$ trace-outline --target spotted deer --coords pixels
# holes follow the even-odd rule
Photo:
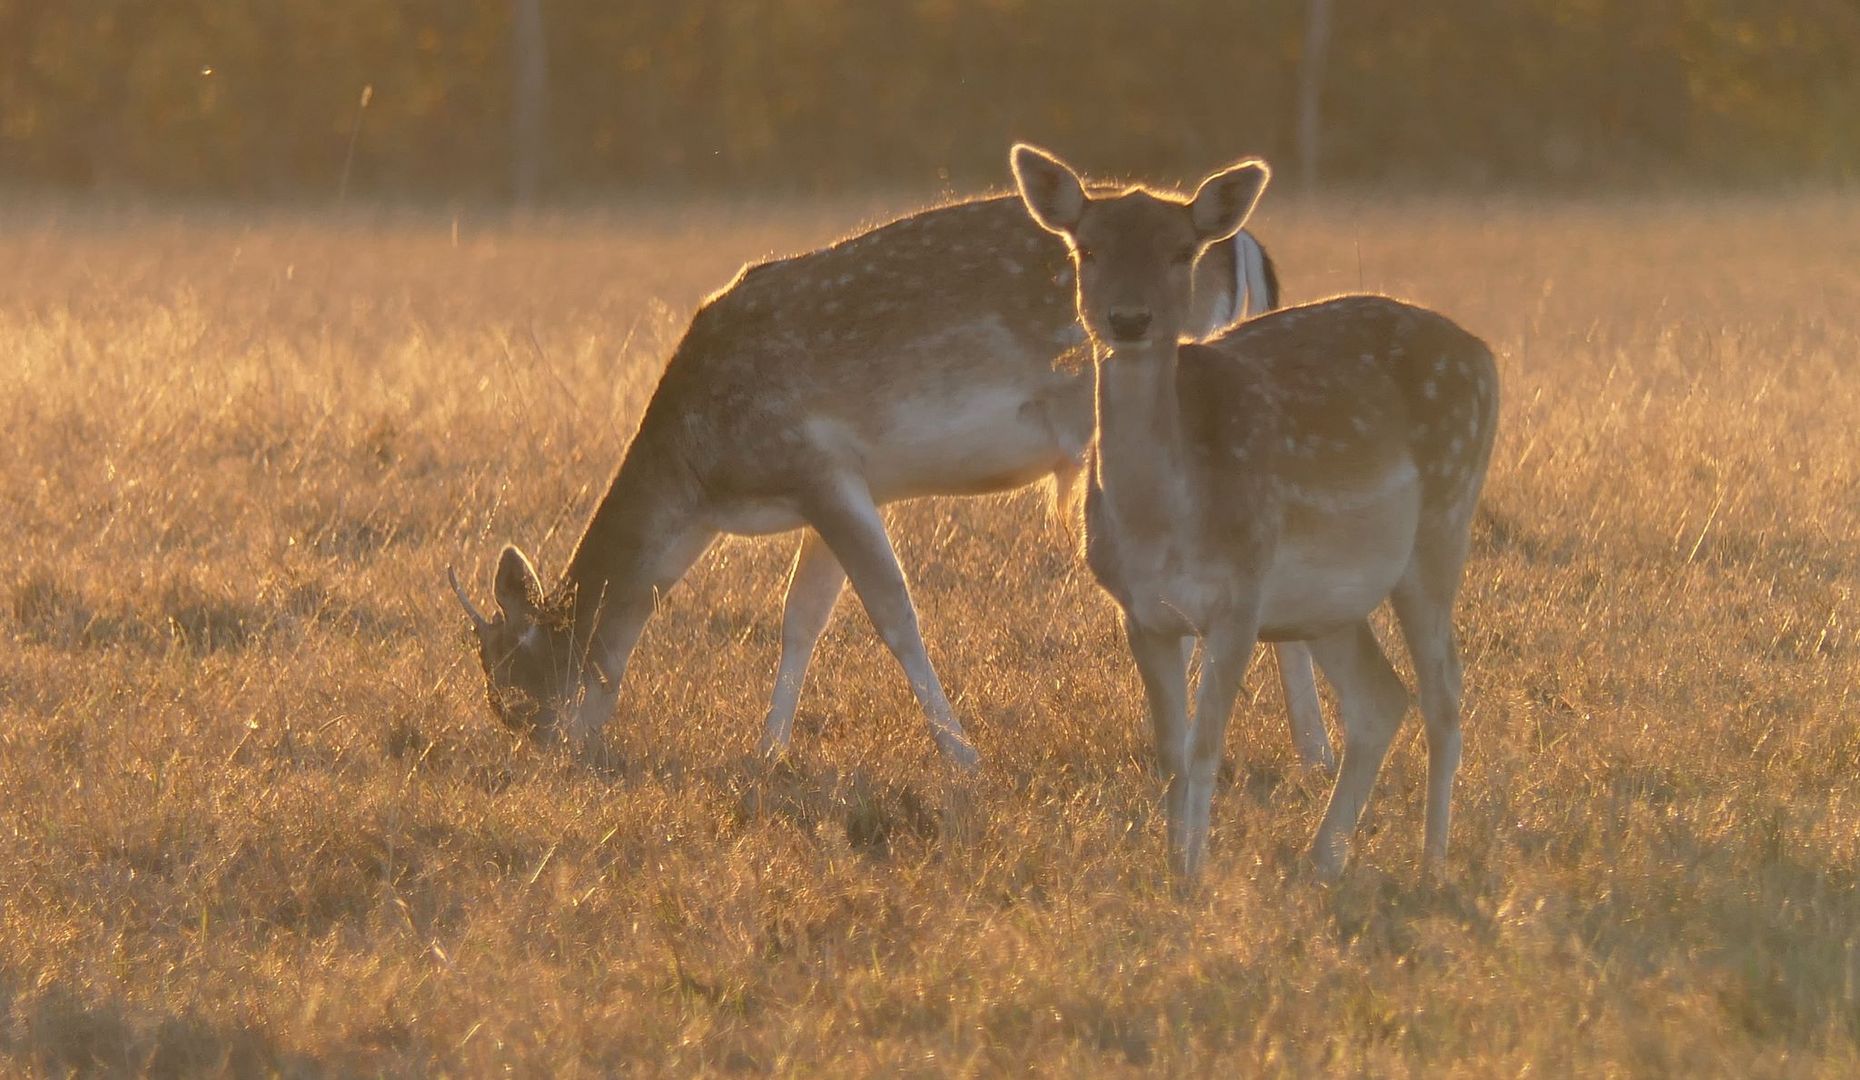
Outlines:
[[[1206,178],[1190,200],[1133,187],[1114,194],[1087,192],[1069,166],[1024,143],[1011,152],[1018,188],[1032,218],[1067,241],[1077,272],[1076,307],[1092,341],[1095,417],[1085,494],[1085,544],[1090,570],[1117,603],[1145,691],[1166,788],[1165,814],[1173,866],[1192,881],[1205,861],[1212,795],[1228,720],[1255,641],[1305,640],[1337,694],[1344,737],[1341,766],[1310,852],[1321,873],[1336,875],[1410,697],[1375,640],[1366,617],[1390,598],[1414,664],[1426,724],[1428,768],[1424,855],[1435,866],[1447,853],[1451,785],[1461,757],[1461,668],[1451,618],[1467,552],[1470,523],[1489,462],[1497,418],[1496,369],[1487,346],[1439,314],[1380,296],[1349,296],[1277,311],[1240,324],[1204,344],[1179,343],[1190,311],[1190,266],[1198,250],[1240,229],[1269,178],[1265,163],[1247,160]],[[1191,721],[1182,641],[1200,640],[1204,658]]]
[[[927,655],[907,587],[876,508],[894,499],[1007,490],[1048,476],[1075,477],[1091,427],[1091,385],[1081,366],[1056,362],[1085,343],[1070,298],[1071,269],[1062,251],[1010,194],[934,208],[822,249],[748,268],[702,305],[676,348],[619,468],[554,588],[546,590],[528,559],[514,546],[504,548],[493,576],[496,614],[481,614],[454,576],[451,585],[475,628],[491,703],[507,725],[533,733],[586,738],[610,716],[629,657],[655,603],[719,535],[806,530],[788,579],[779,669],[761,743],[768,752],[787,747],[806,667],[848,577],[882,637],[903,667],[940,748],[964,766],[976,759]],[[1278,300],[1272,266],[1252,237],[1240,232],[1199,259],[1188,323],[1210,333]],[[1296,747],[1313,764],[1334,768],[1307,656],[1295,650],[1281,662]]]

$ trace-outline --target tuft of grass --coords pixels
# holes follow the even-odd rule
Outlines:
[[[1848,1074],[1860,1069],[1860,738],[1851,721],[1860,668],[1854,599],[1860,579],[1859,213],[1848,200],[1806,196],[1634,203],[1434,202],[1269,204],[1259,225],[1296,300],[1367,285],[1441,308],[1490,341],[1502,359],[1504,419],[1459,615],[1467,666],[1467,746],[1447,880],[1421,882],[1416,865],[1425,761],[1412,723],[1391,755],[1349,874],[1330,889],[1308,881],[1299,858],[1327,792],[1295,765],[1268,666],[1257,667],[1231,733],[1206,888],[1183,899],[1168,881],[1141,699],[1111,611],[1044,519],[1038,494],[899,506],[889,513],[935,657],[987,762],[976,778],[949,776],[897,669],[850,601],[823,642],[786,763],[752,755],[778,647],[779,588],[794,539],[727,540],[699,565],[649,628],[602,746],[584,759],[528,747],[492,720],[444,569],[482,582],[499,543],[518,539],[559,570],[690,310],[744,260],[810,246],[854,225],[863,208],[777,206],[564,217],[453,232],[451,218],[182,217],[43,209],[0,236],[0,413],[8,466],[0,476],[0,849],[0,1054],[14,1070],[179,1073],[1046,1072]]]

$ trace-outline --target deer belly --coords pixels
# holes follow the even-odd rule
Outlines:
[[[712,506],[707,522],[720,532],[741,536],[757,536],[774,534],[801,528],[807,524],[797,500],[780,497],[757,498],[744,497],[721,501]]]
[[[1286,529],[1272,561],[1263,592],[1260,637],[1267,640],[1297,640],[1317,637],[1366,617],[1387,597],[1407,569],[1412,556],[1421,504],[1418,478],[1411,467],[1394,474],[1372,493],[1307,500],[1288,499]]]
[[[946,399],[886,410],[862,438],[866,477],[878,502],[922,496],[979,494],[1009,490],[1038,481],[1081,455],[1089,432],[1089,398],[1062,387],[1005,386],[962,393]]]

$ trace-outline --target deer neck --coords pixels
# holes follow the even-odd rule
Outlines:
[[[1186,478],[1186,454],[1176,380],[1176,347],[1173,343],[1139,348],[1099,349],[1095,364],[1096,475],[1107,508],[1120,531],[1154,532],[1170,530],[1190,510]]]
[[[650,424],[641,426],[608,489],[594,511],[563,574],[559,588],[574,595],[574,639],[590,644],[589,654],[616,685],[658,595],[670,589],[714,537],[701,523],[701,489],[673,443],[658,437]]]

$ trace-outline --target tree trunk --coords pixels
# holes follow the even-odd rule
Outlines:
[[[1300,59],[1297,101],[1297,140],[1301,182],[1308,191],[1314,187],[1318,178],[1321,121],[1320,116],[1322,83],[1331,29],[1331,0],[1308,0],[1306,31],[1303,51]]]
[[[512,0],[513,27],[512,32],[512,193],[515,205],[520,209],[532,206],[543,176],[547,118],[547,54],[541,0]]]

